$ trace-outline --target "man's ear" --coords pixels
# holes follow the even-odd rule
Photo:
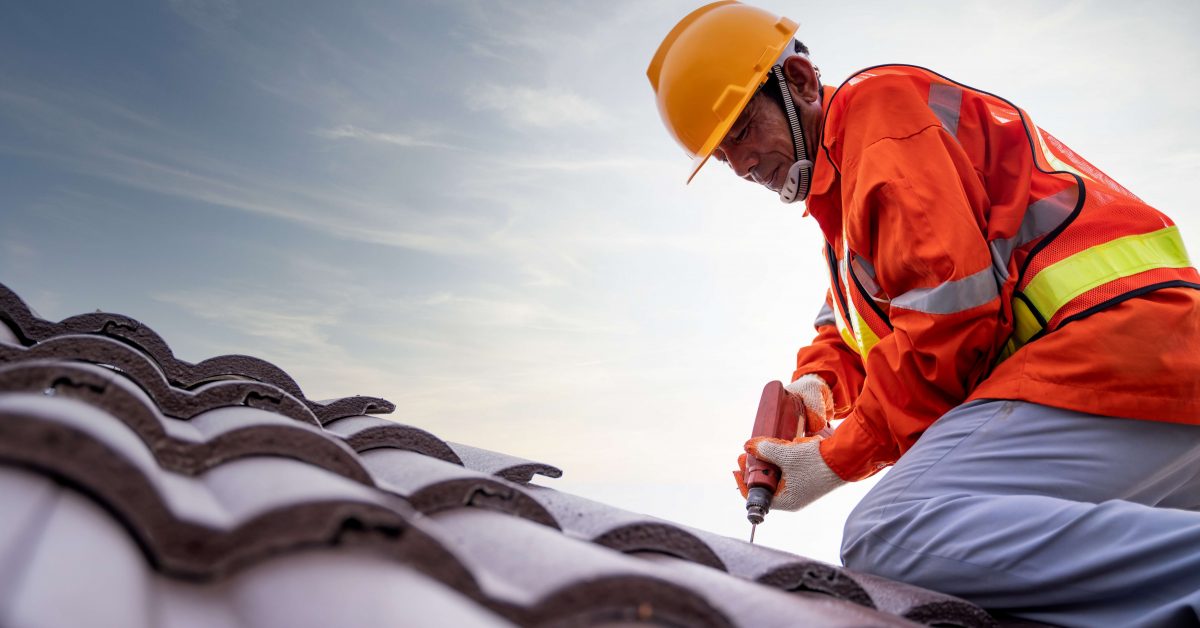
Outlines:
[[[819,76],[815,67],[808,58],[801,55],[794,55],[786,59],[783,65],[783,70],[788,82],[794,99],[810,103],[815,102],[820,98],[820,87]]]

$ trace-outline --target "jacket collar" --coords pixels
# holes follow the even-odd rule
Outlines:
[[[826,233],[826,239],[831,241],[832,234],[841,234],[841,209],[835,186],[839,178],[837,170],[830,158],[828,145],[832,140],[826,136],[830,107],[836,90],[827,86],[822,87],[822,117],[821,132],[815,158],[809,194],[805,203],[805,216],[812,215],[818,222]]]

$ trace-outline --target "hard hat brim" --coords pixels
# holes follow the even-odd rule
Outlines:
[[[731,115],[727,116],[716,125],[711,135],[692,160],[691,167],[686,183],[690,184],[696,175],[724,139],[735,122],[750,101],[767,80],[773,63],[765,67],[750,81],[743,87],[743,94],[738,100],[732,110]],[[783,55],[786,47],[790,45],[799,28],[798,24],[791,22],[791,31],[773,57],[779,57]],[[781,23],[790,22],[782,17]]]

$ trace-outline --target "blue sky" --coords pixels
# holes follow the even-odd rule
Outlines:
[[[688,161],[662,130],[643,71],[661,38],[696,2],[251,2],[244,0],[4,3],[0,18],[0,278],[49,319],[97,309],[121,312],[151,324],[187,360],[234,352],[261,356],[286,368],[312,397],[375,393],[397,402],[396,417],[455,440],[557,463],[568,471],[556,487],[741,537],[747,527],[728,472],[748,432],[762,383],[789,375],[795,349],[808,340],[824,288],[817,229],[792,208],[710,164],[691,186],[683,187]],[[1200,247],[1200,218],[1189,184],[1200,165],[1197,121],[1200,9],[1194,2],[1157,2],[1151,10],[1119,2],[916,2],[768,3],[763,6],[797,19],[826,80],[835,84],[857,68],[884,62],[918,63],[1017,101],[1046,129],[1180,223],[1189,244]],[[771,517],[759,538],[787,549],[835,561],[839,524],[866,484],[846,489],[805,514]]]

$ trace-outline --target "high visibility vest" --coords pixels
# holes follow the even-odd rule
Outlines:
[[[958,312],[1001,298],[1004,329],[1011,331],[997,357],[1001,361],[1025,345],[1067,324],[1148,292],[1168,287],[1200,288],[1200,276],[1189,260],[1177,227],[1167,216],[1149,206],[1034,123],[1027,113],[1001,97],[965,86],[929,70],[913,66],[892,65],[869,68],[855,75],[838,89],[881,75],[901,75],[915,82],[926,96],[931,114],[962,147],[979,173],[995,186],[997,197],[1019,193],[1021,198],[994,199],[985,234],[994,265],[974,275],[902,297],[902,307],[938,314]],[[893,301],[880,290],[871,261],[851,250],[844,232],[841,238],[827,236],[826,256],[830,274],[830,308],[822,311],[817,323],[834,321],[845,343],[865,359],[873,347],[893,330],[888,315]],[[988,142],[1021,141],[1031,154],[1030,168],[1021,172],[1004,172],[1003,166],[988,162]],[[839,106],[836,92],[829,107]]]

